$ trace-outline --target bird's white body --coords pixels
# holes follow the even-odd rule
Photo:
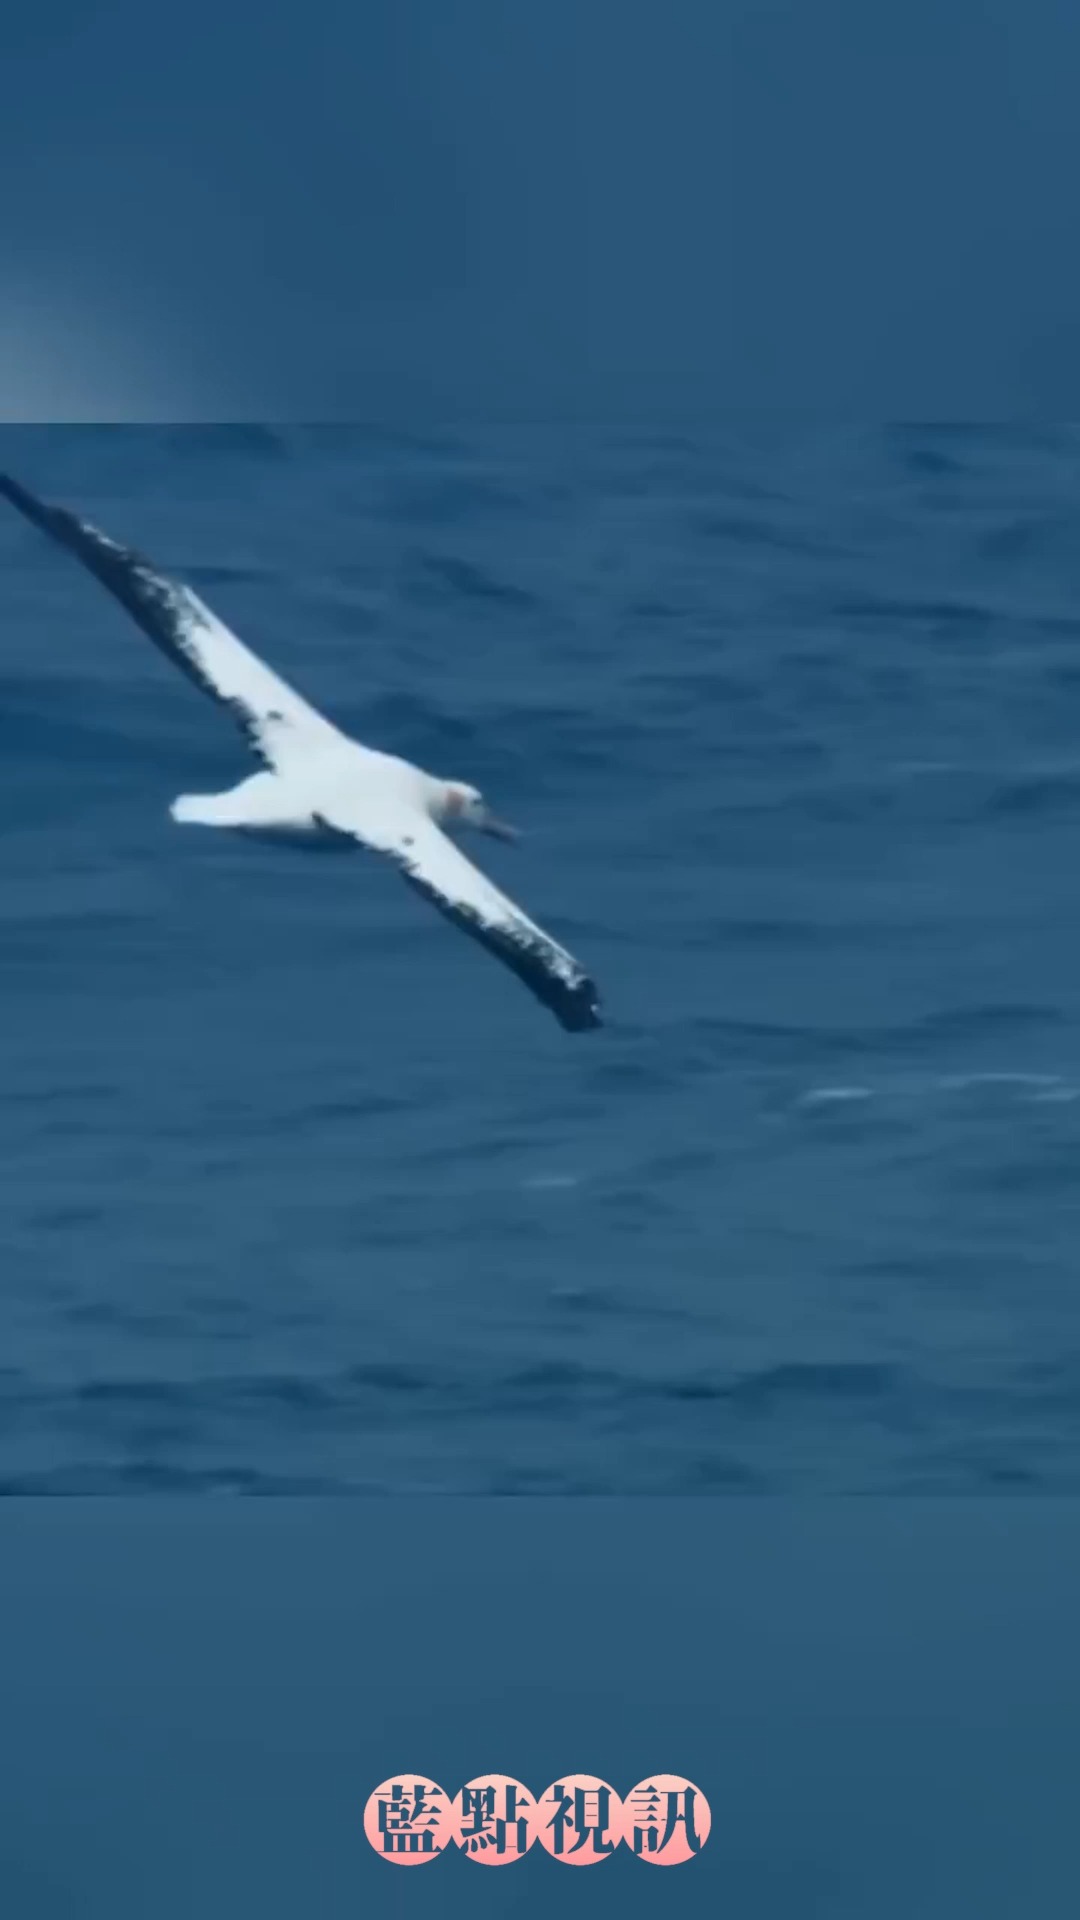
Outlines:
[[[259,771],[219,794],[181,794],[170,806],[171,817],[179,823],[230,829],[286,838],[322,840],[327,837],[326,810],[345,805],[377,813],[391,804],[427,811],[437,782],[406,761],[371,751],[343,737],[340,748],[331,748],[309,765],[299,764],[287,772]]]
[[[262,769],[221,794],[178,796],[169,810],[177,823],[228,830],[306,845],[359,846],[390,857],[413,887],[456,924],[503,961],[570,1031],[600,1025],[596,988],[572,956],[531,921],[468,860],[443,829],[470,826],[505,837],[513,836],[491,814],[475,788],[436,777],[396,756],[365,747],[342,732],[274,673],[190,590],[68,511],[45,504],[7,476],[0,476],[0,492],[26,517],[76,555],[126,608],[150,639],[190,678],[232,712],[262,764]]]

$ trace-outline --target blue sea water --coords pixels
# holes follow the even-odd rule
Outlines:
[[[586,426],[452,430],[38,428],[0,432],[0,466],[181,574],[283,675],[360,738],[477,785],[526,833],[519,847],[477,846],[486,870],[591,967],[605,999],[604,1030],[569,1036],[501,969],[374,861],[316,857],[172,825],[174,795],[228,786],[251,768],[227,719],[170,669],[92,579],[9,511],[0,522],[0,1485],[7,1492],[209,1491],[673,1492],[1075,1490],[1080,1484],[1080,438],[1074,430],[740,426],[666,438]]]

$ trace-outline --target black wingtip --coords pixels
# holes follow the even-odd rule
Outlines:
[[[596,985],[587,977],[578,977],[571,982],[537,962],[537,957],[526,948],[515,953],[504,948],[502,956],[534,995],[553,1015],[563,1031],[578,1033],[599,1030],[603,1024]]]
[[[553,994],[548,998],[547,1003],[564,1029],[570,1032],[598,1031],[603,1025],[596,988],[591,981],[585,980],[572,989],[565,990],[557,995]]]
[[[42,503],[38,501],[10,475],[0,472],[0,493],[21,511],[34,518],[42,511]]]
[[[551,964],[551,944],[542,939],[537,940],[483,920],[476,911],[463,902],[451,900],[405,859],[397,859],[405,882],[433,905],[442,916],[502,961],[551,1013],[566,1032],[581,1032],[599,1029],[602,1024],[596,987],[586,975],[567,975]]]
[[[45,533],[62,538],[62,522],[65,517],[60,509],[48,505],[23,486],[10,475],[0,473],[0,495],[7,499],[26,519]]]

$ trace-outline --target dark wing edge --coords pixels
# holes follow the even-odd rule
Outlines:
[[[578,968],[568,976],[555,962],[567,959],[554,944],[531,933],[527,927],[489,924],[467,904],[451,900],[411,865],[406,854],[394,851],[392,856],[407,883],[459,929],[508,967],[528,990],[551,1011],[564,1030],[578,1033],[602,1027],[596,983]]]
[[[257,728],[257,718],[238,699],[224,697],[202,666],[189,637],[192,628],[200,624],[200,615],[183,588],[166,577],[142,553],[109,540],[97,529],[68,510],[43,502],[7,474],[0,473],[0,493],[30,522],[74,555],[127,611],[150,641],[196,686],[230,711],[252,749],[268,766],[272,765]]]

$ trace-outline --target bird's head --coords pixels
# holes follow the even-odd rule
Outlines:
[[[506,841],[514,841],[519,837],[516,830],[495,816],[478,790],[462,783],[445,781],[438,784],[434,810],[439,823],[452,829],[456,827],[470,827]]]

